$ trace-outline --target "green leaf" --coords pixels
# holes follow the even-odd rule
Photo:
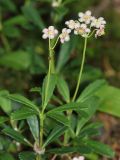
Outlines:
[[[115,116],[120,117],[120,89],[107,85],[108,86],[104,86],[98,89],[98,91],[94,94],[99,97],[101,101],[100,105],[99,110],[100,111],[107,113],[108,113]]]
[[[8,94],[10,95],[6,96],[8,98],[19,103],[23,104],[27,107],[34,111],[35,112],[37,113],[35,114],[39,114],[39,110],[37,106],[31,101],[23,96],[18,94]]]
[[[87,99],[84,103],[85,106],[87,106],[86,113],[87,113],[87,117],[81,117],[79,121],[78,119],[77,130],[76,134],[78,135],[81,129],[91,118],[94,114],[98,108],[99,107],[99,103],[100,101],[98,100],[100,99],[94,96],[93,97],[89,97],[89,99]]]
[[[16,7],[13,1],[11,0],[0,0],[0,3],[4,6],[5,6],[7,10],[9,10],[13,12],[16,12]]]
[[[13,156],[9,153],[3,152],[4,153],[0,153],[0,160],[15,160]]]
[[[97,136],[101,135],[101,134],[100,130],[96,129],[87,129],[85,130],[80,132],[80,136],[78,137],[90,137]]]
[[[0,106],[5,113],[8,114],[12,111],[11,101],[7,98],[4,97],[7,95],[9,95],[9,92],[5,90],[1,90],[0,93]]]
[[[57,69],[56,67],[57,72],[60,72],[61,70],[68,60],[70,55],[76,46],[77,42],[77,39],[74,35],[72,38],[71,36],[71,41],[68,42],[63,44],[61,47],[59,55],[57,65]]]
[[[63,6],[62,4],[61,6],[57,7],[54,8],[54,12],[56,12],[53,14],[57,15],[55,17],[55,21],[56,23],[62,21],[62,20],[67,13],[68,13],[69,9],[68,8]]]
[[[95,129],[98,130],[102,127],[103,127],[103,124],[99,122],[94,122],[89,124],[88,124],[84,127],[82,129],[80,133],[80,134],[84,132],[88,132],[87,131]]]
[[[82,128],[80,133],[79,137],[89,137],[93,136],[100,135],[101,131],[100,128],[104,125],[100,124],[102,123],[97,122],[89,124]],[[78,141],[78,143],[79,143],[79,142]]]
[[[67,103],[70,102],[70,94],[68,85],[65,80],[64,80],[62,76],[58,76],[57,86],[58,90],[64,99]]]
[[[3,28],[3,34],[8,37],[11,38],[17,38],[21,36],[21,34],[20,29],[15,26],[11,25],[4,25]]]
[[[19,159],[22,160],[35,160],[36,156],[37,155],[33,152],[23,152],[19,153]]]
[[[108,157],[113,158],[115,155],[114,151],[108,146],[99,142],[90,140],[87,140],[86,143],[87,146],[89,147],[95,152],[99,154],[104,155]]]
[[[41,96],[42,94],[42,89],[39,87],[34,87],[30,89],[30,92],[38,92]],[[58,97],[53,94],[51,98],[59,104],[61,104],[62,106],[63,103]]]
[[[3,22],[3,25],[8,26],[12,26],[10,25],[14,26],[12,25],[18,25],[23,26],[27,24],[27,22],[26,18],[22,15],[18,15],[16,16],[15,16],[6,20],[7,21]]]
[[[91,149],[85,146],[78,146],[74,147],[64,147],[52,149],[48,150],[48,152],[57,154],[61,154],[74,153],[87,154],[91,152]]]
[[[2,57],[1,55],[0,61],[0,65],[14,69],[19,70],[23,70],[28,68],[29,66],[30,68],[31,63],[31,59],[30,54],[24,51],[20,50],[18,50],[18,51],[3,55]]]
[[[77,102],[82,102],[89,98],[90,97],[96,94],[94,93],[104,85],[106,84],[106,81],[104,80],[96,80],[96,81],[87,86],[80,95],[77,100]]]
[[[22,143],[26,145],[31,146],[30,142],[22,135],[17,131],[16,131],[9,127],[7,127],[1,131],[3,132],[3,133],[9,136],[14,139],[18,142]]]
[[[55,88],[57,80],[57,75],[55,74],[51,74],[49,79],[48,81],[48,76],[46,76],[43,82],[42,91],[42,100],[43,106],[46,106],[48,103],[53,94],[53,92]]]
[[[9,120],[9,118],[4,116],[0,116],[0,125]]]
[[[31,132],[35,140],[38,141],[39,139],[39,123],[37,118],[38,117],[34,115],[32,116],[31,116],[28,118],[27,119],[28,124]]]
[[[60,106],[47,112],[47,115],[57,113],[64,112],[62,111],[74,110],[78,111],[82,114],[85,114],[85,110],[88,108],[81,103],[72,102],[67,104],[66,104],[62,106]]]
[[[39,29],[41,29],[45,28],[45,26],[42,19],[39,14],[39,13],[35,7],[34,7],[32,3],[30,3],[28,4],[23,7],[22,6],[22,10],[25,16],[29,21],[34,23],[35,25],[39,27]]]
[[[47,114],[47,116],[55,120],[60,123],[65,125],[66,126],[70,126],[70,124],[68,120],[64,114],[60,113],[51,113]]]
[[[20,109],[16,111],[11,114],[11,119],[16,121],[17,120],[27,119],[29,117],[37,113],[35,112],[37,111],[32,110],[28,108],[24,107],[25,108],[20,108]]]
[[[50,143],[58,138],[64,133],[67,128],[68,127],[62,126],[57,126],[57,127],[53,129],[47,139],[43,145],[43,147],[45,147]]]

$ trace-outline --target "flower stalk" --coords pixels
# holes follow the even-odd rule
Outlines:
[[[49,39],[49,64],[47,76],[47,80],[45,94],[45,100],[46,100],[48,89],[50,81],[50,77],[51,73],[54,73],[55,72],[54,63],[54,56],[53,55],[54,51],[51,47],[50,37]],[[40,142],[39,146],[40,144],[40,149],[45,149],[41,147],[43,147],[43,141],[44,127],[44,113],[46,106],[46,104],[44,104],[42,108],[43,108],[39,116],[40,120]]]
[[[87,45],[87,39],[89,38],[85,37],[84,42],[84,46],[83,50],[82,61],[79,74],[77,84],[74,95],[73,96],[72,100],[74,103],[75,100],[80,86],[81,80],[82,75],[85,61],[85,56]]]

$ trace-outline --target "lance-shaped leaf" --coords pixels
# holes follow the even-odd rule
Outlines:
[[[15,130],[9,127],[8,127],[4,129],[3,128],[2,132],[7,135],[9,136],[18,142],[25,144],[25,145],[32,146],[32,145],[22,134]]]
[[[31,57],[29,53],[22,50],[18,50],[14,52],[13,51],[8,54],[3,54],[0,59],[0,65],[5,66],[3,67],[7,67],[17,70],[24,70],[28,69],[31,65],[32,61],[31,63]],[[13,37],[13,34],[16,34],[14,33],[13,32],[14,30],[15,32],[15,28],[14,27],[12,32],[11,34],[11,30],[12,30],[10,27],[9,25],[8,30]],[[8,36],[10,36],[9,34]],[[25,62],[27,63],[24,63]]]
[[[42,100],[43,106],[46,106],[48,103],[53,94],[53,90],[54,91],[57,80],[57,78],[56,74],[51,74],[49,78],[48,75],[45,77],[42,88]]]
[[[91,149],[89,147],[83,146],[76,146],[74,147],[64,147],[52,149],[48,150],[48,152],[57,154],[61,154],[74,153],[87,154],[91,152]]]
[[[84,114],[82,115],[86,115],[85,110],[86,112],[87,106],[83,105],[83,103],[80,103],[72,102],[67,104],[66,104],[62,106],[60,106],[47,112],[48,115],[54,113],[59,113],[64,111],[73,110],[80,111],[78,112],[82,114],[80,115]]]
[[[96,81],[87,86],[80,95],[77,100],[77,102],[82,102],[88,99],[88,98],[93,96],[94,94],[95,96],[95,92],[107,83],[106,82],[105,80],[96,80]]]
[[[43,145],[43,147],[45,147],[50,143],[55,140],[63,134],[67,128],[66,126],[57,126],[57,127],[53,129],[47,139]]]
[[[26,18],[31,22],[32,22],[41,29],[45,28],[45,26],[40,15],[38,11],[33,5],[34,4],[30,3],[29,4],[24,6],[23,8],[22,6],[22,10]]]
[[[14,101],[18,102],[22,104],[25,104],[23,105],[29,108],[31,108],[31,110],[35,111],[37,115],[38,113],[39,115],[39,110],[37,106],[31,101],[23,96],[18,94],[10,94],[6,96],[8,98]]]
[[[32,115],[34,116],[31,116],[28,118],[27,119],[28,124],[31,132],[35,140],[38,141],[39,137],[39,123],[36,115]]]
[[[87,104],[88,108],[86,109],[87,117],[80,117],[82,118],[78,120],[77,128],[76,135],[78,135],[81,129],[91,118],[94,114],[98,108],[100,103],[99,98],[98,98],[94,96],[93,97],[89,97],[89,99],[88,99],[84,102],[86,106]]]
[[[70,95],[69,88],[67,83],[63,78],[62,76],[58,76],[57,86],[58,90],[62,96],[63,98],[67,103],[70,102]]]
[[[82,128],[80,133],[80,137],[89,136],[101,135],[100,134],[101,132],[100,128],[104,125],[99,122],[95,122],[90,124],[89,124]],[[78,143],[79,143],[79,142],[78,141]]]
[[[33,152],[23,152],[19,153],[19,159],[22,160],[35,160],[36,156],[37,155]]]
[[[7,10],[15,13],[17,10],[16,6],[14,2],[15,1],[9,0],[5,0],[7,1],[1,0],[0,0],[0,4],[2,8],[2,5],[6,7]]]
[[[100,88],[99,89],[98,91],[94,94],[100,98],[101,102],[99,109],[99,111],[101,111],[107,113],[108,113],[115,116],[120,117],[120,89],[118,88],[112,87],[114,86],[107,85],[105,86],[104,86]]]
[[[0,93],[0,106],[5,113],[8,114],[12,111],[12,107],[10,99],[9,99],[4,96],[9,95],[9,92],[6,90],[1,90]]]
[[[67,117],[66,119],[66,116],[64,114],[60,113],[56,112],[58,113],[52,113],[46,114],[47,116],[55,120],[60,123],[65,125],[66,126],[70,126],[70,122],[69,121]]]
[[[29,108],[23,107],[24,108],[20,108],[20,109],[16,111],[11,114],[11,119],[14,120],[19,120],[26,119],[31,116],[36,114],[36,111],[33,110]]]
[[[101,155],[104,155],[108,157],[113,158],[115,154],[113,150],[107,145],[101,143],[97,141],[89,140],[88,140],[85,142],[86,146],[90,147],[93,151]]]

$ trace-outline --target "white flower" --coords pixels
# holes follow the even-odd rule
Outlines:
[[[54,39],[57,34],[58,34],[58,30],[53,27],[55,26],[50,26],[47,28],[43,29],[43,37],[42,35],[43,39],[48,39],[46,38],[53,39]]]
[[[71,29],[75,29],[75,26],[79,23],[74,21],[74,20],[68,20],[70,21],[66,21],[65,24]]]
[[[91,26],[94,27],[99,28],[104,25],[106,24],[106,22],[103,17],[101,17],[97,19],[94,17],[92,17],[92,19]]]
[[[83,37],[85,37],[90,33],[90,29],[86,27],[88,26],[86,24],[82,24],[80,25],[79,26],[75,28],[74,33],[75,34],[79,34]]]
[[[105,34],[104,26],[100,26],[100,28],[96,31],[95,38],[96,38]]]
[[[56,0],[53,0],[52,5],[52,7],[59,7],[60,6],[60,2]]]
[[[75,157],[71,160],[85,160],[85,157],[81,156],[77,157]]]
[[[81,12],[77,15],[80,17],[79,20],[81,22],[86,22],[84,23],[89,24],[90,23],[92,18],[91,13],[91,11],[87,10],[89,11],[87,11],[84,13]]]
[[[64,28],[63,27],[62,32],[60,35],[60,39],[61,43],[65,43],[63,42],[68,41],[70,40],[70,35],[69,35],[71,31],[70,29]]]

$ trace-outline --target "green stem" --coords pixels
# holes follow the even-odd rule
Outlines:
[[[65,131],[64,138],[64,146],[67,146],[68,138],[68,131]]]
[[[44,123],[44,114],[42,112],[40,115],[40,148],[42,148],[43,142],[43,129],[44,125],[43,127]]]
[[[57,44],[60,37],[59,35],[53,47],[51,48],[54,49],[55,48]]]
[[[55,68],[54,55],[54,50],[59,40],[60,36],[59,35],[54,45],[52,45],[54,46],[50,48],[51,55],[50,53],[51,57],[50,56],[51,59],[51,72],[54,73],[55,73]]]
[[[87,37],[86,37],[84,42],[84,46],[83,53],[82,61],[79,74],[78,78],[77,87],[76,85],[75,93],[74,93],[72,101],[74,102],[76,98],[79,88],[81,81],[82,74],[85,60],[85,56],[87,44]]]
[[[36,160],[42,160],[42,159],[40,155],[37,155],[36,158]]]
[[[66,131],[65,130],[64,138],[64,142],[63,142],[65,147],[66,146],[68,145],[69,136],[71,133],[72,137],[75,137],[75,133],[71,127]],[[67,111],[68,120],[70,121],[71,117],[72,111]]]
[[[46,81],[47,85],[46,83],[45,97],[45,102],[46,100],[47,94],[49,86],[50,80],[51,71],[52,73],[54,70],[54,63],[53,65],[54,60],[53,53],[53,49],[51,49],[51,45],[50,40],[49,38],[49,66],[47,76],[47,83]],[[39,116],[40,120],[40,147],[42,150],[43,144],[43,140],[44,126],[44,112],[47,105],[46,103],[44,104],[43,104],[42,108],[43,108]]]
[[[50,61],[51,65],[50,63],[51,67],[51,73],[55,73],[55,66],[54,53],[53,49],[52,48],[50,52],[51,52],[50,56],[51,54],[50,59]]]
[[[90,35],[88,35],[88,38],[90,38],[94,33],[97,29],[94,29]]]
[[[49,65],[47,77],[47,81],[45,93],[45,100],[44,100],[46,103],[46,99],[49,85],[50,81],[51,70],[55,69],[54,68],[53,65],[54,67],[53,62],[53,60],[52,55],[53,57],[52,53],[53,55],[52,51],[53,52],[51,48],[50,38],[49,41]],[[43,114],[45,109],[47,104],[45,104],[44,103],[42,112]]]
[[[77,95],[81,80],[83,69],[85,60],[85,56],[87,44],[87,38],[89,37],[86,37],[84,43],[83,53],[81,67],[80,65],[80,70],[78,78],[78,80],[74,95],[72,99],[73,103],[75,100]],[[69,135],[68,131],[66,131],[64,137],[64,145],[66,146],[69,139]],[[72,118],[71,117],[72,111],[69,111],[68,113],[67,111],[68,119]],[[71,132],[73,136],[74,136],[74,133]]]

